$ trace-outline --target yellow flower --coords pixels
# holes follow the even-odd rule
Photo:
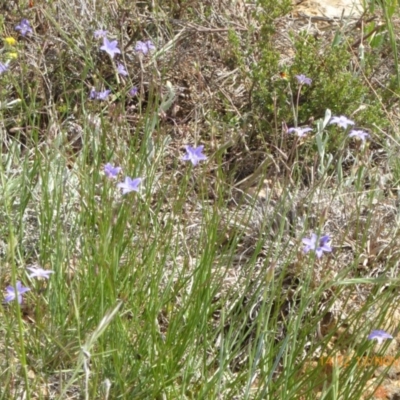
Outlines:
[[[6,58],[9,60],[13,59],[17,59],[18,57],[18,53],[16,52],[9,52],[7,53],[6,54]]]
[[[9,45],[12,46],[14,46],[17,42],[15,38],[11,37],[6,37],[5,39],[4,37],[4,42]]]

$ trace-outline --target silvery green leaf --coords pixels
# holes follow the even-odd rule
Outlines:
[[[325,116],[323,122],[322,129],[324,129],[326,127],[330,120],[332,115],[330,109],[327,109],[325,113]]]

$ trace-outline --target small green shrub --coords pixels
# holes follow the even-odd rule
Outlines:
[[[375,124],[381,127],[387,127],[387,119],[379,98],[385,92],[381,88],[372,88],[366,83],[372,75],[377,73],[376,54],[365,57],[363,67],[358,63],[357,56],[352,48],[345,42],[329,46],[324,45],[322,41],[308,34],[301,34],[297,37],[292,37],[294,50],[294,59],[287,72],[283,74],[284,67],[278,65],[279,54],[274,48],[274,43],[260,43],[254,50],[254,54],[259,54],[258,61],[251,74],[252,84],[252,111],[257,137],[263,136],[264,140],[275,143],[281,132],[276,132],[283,121],[289,126],[309,125],[312,121],[323,117],[326,109],[330,109],[333,115],[341,115],[352,116],[358,126],[367,128]],[[313,80],[311,86],[303,85],[298,96],[298,85],[295,75],[303,74]],[[386,89],[385,98],[389,95]],[[356,116],[352,114],[357,110]]]
[[[320,41],[311,36],[302,35],[294,41],[295,55],[294,61],[290,68],[288,79],[280,79],[279,71],[276,60],[271,56],[267,59],[261,58],[257,71],[253,76],[255,90],[253,91],[254,111],[256,115],[263,116],[264,127],[270,127],[275,118],[279,121],[286,121],[289,126],[293,126],[297,120],[299,125],[306,124],[308,120],[322,118],[327,108],[332,110],[333,115],[350,115],[362,105],[364,109],[356,115],[364,127],[375,123],[381,126],[386,125],[380,103],[375,94],[363,80],[362,75],[352,69],[352,60],[354,56],[349,50],[346,44],[323,48]],[[312,86],[302,86],[297,109],[297,84],[295,76],[299,74],[303,74],[312,79]],[[297,118],[293,111],[294,104],[297,114]]]

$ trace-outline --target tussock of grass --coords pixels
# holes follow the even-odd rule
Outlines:
[[[31,290],[23,295],[23,303],[4,302],[1,310],[0,385],[4,398],[248,399],[371,398],[385,389],[396,365],[360,365],[359,360],[385,355],[398,359],[397,317],[393,310],[398,280],[397,118],[394,91],[378,91],[370,78],[380,68],[350,65],[357,57],[349,44],[358,34],[344,22],[340,43],[330,49],[320,70],[313,65],[317,53],[331,44],[326,37],[320,42],[303,33],[293,41],[294,57],[285,64],[280,59],[279,35],[286,35],[281,24],[288,16],[290,2],[259,1],[256,6],[241,2],[106,2],[36,1],[32,9],[19,2],[2,6],[8,9],[0,24],[0,37],[15,37],[3,43],[0,60],[9,69],[0,76],[0,132],[3,144],[0,174],[0,281],[3,289],[19,281]],[[348,137],[348,131],[328,123],[332,115],[327,108],[356,120],[356,128],[367,130],[370,136],[366,142]],[[330,236],[332,250],[317,258],[314,251],[304,253],[302,239],[313,234]],[[113,59],[99,49],[103,42],[92,35],[96,29],[107,29],[110,40],[117,40],[121,53]],[[207,159],[195,166],[181,159],[187,146],[203,145]],[[367,338],[372,329],[386,329],[395,339],[377,347]],[[123,195],[116,185],[126,177],[142,179],[139,191]],[[30,278],[26,267],[35,264],[54,271],[49,280]],[[152,40],[156,49],[145,56],[133,51],[138,40]],[[23,16],[29,20],[34,32],[23,37],[13,29]],[[314,131],[301,138],[287,132],[286,128],[307,123]],[[122,168],[115,180],[104,175],[106,162]],[[311,74],[314,84],[298,86],[295,74]],[[89,98],[92,88],[97,92],[112,91],[104,101]],[[369,42],[372,51],[383,56],[386,47]],[[127,77],[115,72],[121,62],[129,73]],[[327,75],[339,72],[335,81],[327,81]],[[128,93],[137,86],[137,95]]]

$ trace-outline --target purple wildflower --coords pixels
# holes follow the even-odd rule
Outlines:
[[[112,164],[108,163],[104,166],[104,172],[107,177],[111,179],[115,179],[121,170],[121,167],[114,167]]]
[[[108,53],[111,58],[114,58],[115,54],[121,54],[121,52],[119,48],[118,47],[118,43],[115,39],[114,41],[109,41],[106,36],[103,39],[103,46],[100,47],[100,49]]]
[[[129,95],[132,96],[136,96],[138,93],[138,88],[135,86],[131,88],[129,92]]]
[[[92,88],[89,94],[89,99],[94,100],[106,100],[111,92],[111,90],[105,90],[101,92],[97,92],[94,88]]]
[[[123,76],[128,76],[128,72],[126,70],[124,65],[120,63],[118,63],[117,68],[118,75],[119,74]]]
[[[363,141],[365,141],[370,135],[366,132],[362,130],[351,130],[349,134],[349,137],[355,137]]]
[[[380,344],[382,344],[385,339],[393,339],[393,336],[389,334],[383,330],[373,330],[369,336],[368,337],[369,340],[375,340]]]
[[[31,278],[38,277],[48,279],[49,279],[49,275],[55,272],[51,270],[46,270],[42,268],[39,266],[34,265],[26,268],[31,271],[31,274],[28,276]]]
[[[97,94],[97,99],[100,100],[106,100],[111,92],[111,90],[103,90],[105,91],[99,92]]]
[[[312,233],[310,238],[303,238],[302,241],[305,246],[303,249],[303,253],[308,253],[310,251],[315,251],[316,254],[318,258],[322,258],[323,252],[331,252],[332,248],[327,244],[330,240],[329,236],[326,235],[319,238],[316,234]]]
[[[20,32],[22,36],[26,36],[27,32],[32,33],[33,31],[28,20],[23,18],[19,24],[15,26],[15,30],[20,31]]]
[[[30,290],[29,288],[23,286],[20,281],[16,281],[16,285],[15,289],[12,285],[6,287],[6,291],[7,293],[5,296],[5,302],[8,303],[14,300],[15,300],[16,297],[19,304],[23,303],[22,302],[22,295],[26,292]]]
[[[9,68],[8,64],[4,64],[0,62],[0,75],[6,72]]]
[[[105,38],[108,32],[107,30],[99,29],[95,31],[94,32],[94,38],[97,39],[101,38]]]
[[[97,98],[97,93],[95,89],[93,87],[90,91],[89,95],[89,99],[94,100]]]
[[[187,153],[186,155],[182,157],[182,160],[186,161],[190,161],[195,167],[197,165],[199,161],[203,160],[207,160],[207,157],[203,154],[202,153],[204,147],[205,146],[201,145],[196,148],[195,148],[188,145],[185,146]]]
[[[312,79],[307,77],[303,74],[300,74],[295,76],[297,80],[300,85],[305,85],[303,84],[310,86],[312,82]]]
[[[299,128],[292,127],[294,128],[290,128],[286,131],[289,133],[295,133],[297,136],[302,137],[306,135],[306,133],[312,131],[312,128],[308,127],[302,127],[304,128],[298,127]]]
[[[356,124],[351,120],[344,116],[335,116],[333,117],[332,117],[329,123],[330,124],[336,124],[341,127],[345,129],[347,129],[348,125],[352,125]]]
[[[135,51],[143,53],[145,55],[150,52],[156,49],[155,48],[155,47],[151,40],[148,40],[144,42],[140,41],[138,41],[135,46]]]
[[[119,183],[118,182],[117,187],[122,189],[122,194],[126,194],[131,192],[133,191],[137,192],[139,191],[139,187],[138,187],[142,180],[142,178],[138,178],[132,179],[130,177],[126,177],[124,182]]]

